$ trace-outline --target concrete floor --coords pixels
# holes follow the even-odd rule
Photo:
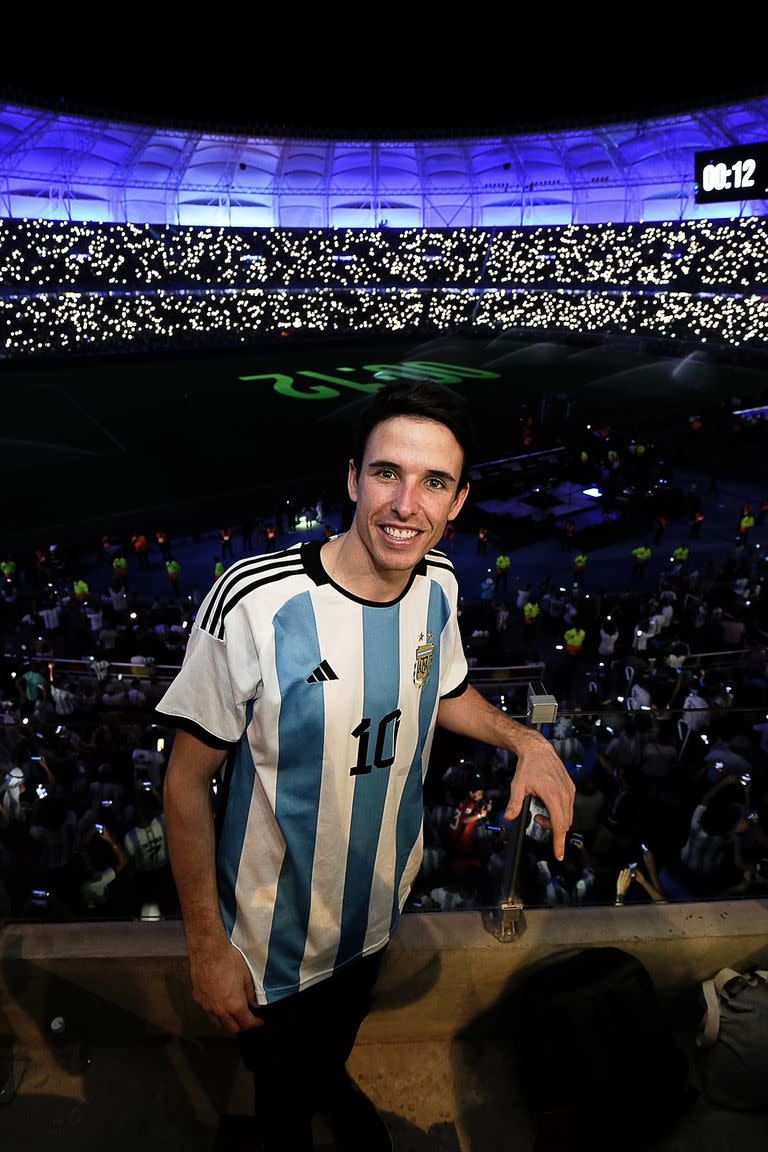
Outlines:
[[[250,1080],[239,1065],[230,1042],[193,1042],[147,1038],[132,1045],[93,1048],[84,1074],[68,1071],[49,1049],[17,1051],[17,1071],[23,1074],[15,1096],[0,1105],[0,1145],[10,1151],[55,1147],[56,1152],[79,1152],[92,1145],[114,1152],[133,1152],[150,1138],[154,1146],[170,1152],[254,1152],[248,1116],[251,1105]],[[397,1152],[534,1152],[535,1127],[517,1092],[510,1054],[488,1042],[479,1045],[467,1036],[450,1044],[440,1041],[357,1045],[349,1070],[387,1118]],[[768,1114],[749,1115],[713,1108],[702,1095],[674,1133],[648,1147],[656,1152],[728,1152],[740,1147],[763,1148],[768,1140]],[[331,1136],[319,1121],[315,1132],[317,1148],[333,1149]],[[571,1138],[562,1143],[563,1152],[578,1146]],[[617,1133],[616,1149],[622,1148],[621,1133]]]

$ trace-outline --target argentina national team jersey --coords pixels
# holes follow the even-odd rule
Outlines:
[[[248,961],[260,1003],[271,1003],[320,981],[351,960],[383,947],[392,932],[422,860],[422,790],[440,698],[460,694],[466,687],[467,667],[456,616],[457,584],[451,563],[442,552],[428,552],[398,600],[385,604],[363,601],[335,585],[322,568],[319,542],[237,561],[214,585],[199,608],[180,672],[157,708],[213,748],[229,749],[217,818],[217,876],[222,918],[231,940]]]

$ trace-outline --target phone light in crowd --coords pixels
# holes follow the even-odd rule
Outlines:
[[[641,710],[651,711],[649,710],[651,710],[650,706],[645,705],[641,705]]]
[[[14,671],[12,672],[11,673],[11,677],[12,679],[16,679],[17,675],[18,674]]]
[[[624,703],[625,699],[623,696],[617,696],[617,702],[620,703]]]
[[[55,734],[60,734],[63,730],[63,725],[57,725],[56,729],[55,730]]]
[[[28,725],[29,723],[29,719],[28,717],[24,717],[22,720],[22,724],[24,725]]]
[[[643,634],[642,630],[638,629],[637,631],[636,629],[636,635],[639,637],[643,635]]]
[[[599,662],[599,667],[602,668],[605,666],[604,663],[605,662]]]
[[[560,587],[559,590],[562,594],[563,593],[567,590],[563,587]]]
[[[163,737],[159,737],[157,741],[156,747],[158,752],[164,752],[165,742]]]
[[[606,732],[612,735],[614,734],[614,730],[610,726],[606,726]]]
[[[585,594],[585,599],[589,599],[590,598],[590,594],[586,593],[588,594]]]
[[[599,498],[603,495],[599,488],[595,487],[592,487],[585,490],[583,490],[583,494],[594,498]]]
[[[555,650],[558,651],[562,651],[563,649],[563,645],[559,644],[558,643],[555,647]]]
[[[131,612],[130,615],[130,619],[134,620],[137,619],[137,613],[135,612]]]
[[[609,615],[606,617],[607,621],[611,621],[613,616]]]
[[[186,620],[185,619],[182,623],[182,628],[187,628],[188,624],[188,621]]]
[[[47,795],[47,791],[45,787],[39,784],[36,789],[37,796],[41,799],[45,798]]]
[[[90,655],[89,658],[90,661],[94,661],[95,659],[94,655]]]
[[[701,740],[706,744],[708,744],[708,736],[702,732],[701,736]]]
[[[118,673],[117,678],[120,682],[123,678],[123,674],[122,673]]]

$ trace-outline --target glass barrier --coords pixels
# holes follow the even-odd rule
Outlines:
[[[538,725],[557,751],[576,786],[574,818],[563,862],[554,858],[547,815],[535,797],[522,817],[512,823],[503,817],[516,759],[508,753],[437,730],[424,789],[424,859],[405,911],[497,910],[501,905],[547,908],[760,897],[768,894],[768,707],[740,706],[734,700],[749,693],[750,682],[739,672],[737,659],[719,697],[698,695],[702,672],[688,676],[683,707],[659,708],[648,693],[646,675],[637,681],[622,667],[626,695],[602,704],[588,686],[592,706],[561,711],[553,722]],[[17,920],[155,919],[180,915],[168,861],[162,813],[162,784],[174,733],[158,722],[152,706],[172,668],[132,676],[144,700],[87,715],[39,716],[31,710],[0,727],[0,917]],[[531,716],[530,689],[547,694],[530,673],[540,674],[540,664],[493,669],[472,669],[479,690],[497,706],[525,724]],[[86,666],[72,676],[96,677]],[[753,687],[763,697],[764,682]]]
[[[686,699],[689,707],[663,710],[628,695],[620,707],[560,712],[555,723],[542,725],[542,734],[553,743],[576,787],[574,817],[562,862],[555,859],[547,814],[534,797],[527,817],[511,824],[503,817],[515,764],[508,754],[479,745],[462,748],[462,754],[431,765],[425,796],[424,862],[408,906],[415,910],[491,909],[505,903],[548,908],[581,906],[730,899],[768,895],[768,712],[765,707],[709,706],[690,692]],[[515,695],[495,699],[523,721]]]

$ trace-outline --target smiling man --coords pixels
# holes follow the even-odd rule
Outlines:
[[[326,1110],[339,1148],[389,1148],[392,1144],[382,1119],[344,1069],[367,1009],[382,955],[422,862],[423,781],[436,724],[517,753],[518,763],[506,815],[514,819],[528,793],[539,796],[550,813],[556,851],[561,858],[572,811],[573,786],[548,741],[504,716],[470,687],[456,611],[458,588],[452,564],[435,546],[466,500],[471,443],[466,406],[454,392],[429,382],[390,385],[371,400],[360,424],[358,450],[349,464],[348,490],[357,508],[350,529],[340,536],[237,562],[217,581],[199,609],[181,671],[158,707],[179,726],[165,784],[166,832],[186,930],[195,999],[221,1027],[239,1036],[243,1059],[254,1075],[260,1145],[264,1150],[312,1148],[311,1115]],[[214,829],[210,800],[211,780],[223,768]]]

